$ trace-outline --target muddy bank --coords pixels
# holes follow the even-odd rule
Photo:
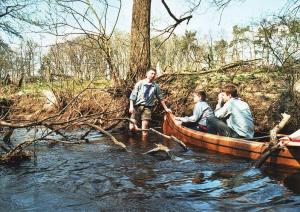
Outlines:
[[[291,93],[285,75],[275,70],[271,70],[263,68],[259,69],[251,67],[244,67],[227,70],[222,72],[211,72],[204,74],[197,73],[193,74],[166,74],[161,76],[157,80],[165,94],[167,104],[176,115],[190,115],[194,104],[192,101],[191,94],[194,89],[204,89],[208,95],[208,103],[215,108],[218,93],[222,90],[223,85],[229,82],[236,84],[239,89],[239,94],[241,98],[248,102],[252,110],[255,121],[256,129],[260,131],[269,131],[281,118],[280,113],[285,112],[293,116],[284,130],[285,132],[292,131],[300,128],[300,108],[299,95],[296,91]],[[60,118],[66,120],[85,114],[102,113],[104,119],[128,117],[128,99],[125,93],[120,93],[120,88],[117,94],[114,88],[99,89],[95,87],[87,90],[78,96],[72,104],[63,114]],[[49,105],[49,101],[42,92],[10,95],[5,101],[1,101],[1,105],[10,106],[9,119],[38,119],[46,117],[57,112],[70,103],[79,92],[72,92],[63,89],[55,92],[56,102]],[[158,104],[155,108],[153,124],[158,125],[164,115],[161,107]],[[109,125],[112,121],[104,121],[103,125]],[[123,88],[124,91],[129,89]]]
[[[120,96],[117,97],[112,93],[102,89],[92,88],[94,89],[88,89],[82,92],[80,91],[71,93],[71,92],[65,90],[61,90],[54,92],[48,90],[40,92],[24,93],[19,91],[6,97],[6,101],[10,101],[8,116],[7,114],[6,120],[12,121],[25,122],[39,120],[56,115],[61,112],[61,115],[57,116],[57,121],[67,121],[79,117],[89,116],[91,114],[95,114],[101,118],[98,123],[105,127],[109,126],[115,121],[109,119],[124,117],[126,112],[125,107],[127,107],[127,98]],[[53,93],[50,96],[45,94]]]

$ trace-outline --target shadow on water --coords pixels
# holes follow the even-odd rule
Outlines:
[[[127,134],[114,134],[117,139],[123,142],[128,146],[129,152],[120,150],[107,139],[95,133],[90,136],[91,143],[80,145],[58,145],[51,147],[44,143],[36,146],[37,157],[36,162],[30,161],[25,162],[16,167],[0,166],[0,203],[2,211],[29,210],[56,210],[60,211],[77,210],[111,210],[115,211],[124,210],[170,211],[229,210],[248,210],[295,209],[300,205],[299,190],[300,173],[296,171],[288,172],[277,168],[269,167],[262,169],[251,168],[251,161],[192,147],[185,153],[178,145],[164,140],[151,134],[147,140],[142,141],[139,136],[129,138]],[[142,154],[155,147],[155,143],[162,143],[169,147],[173,156],[170,160],[164,153],[153,155]],[[22,138],[22,131],[18,136]]]

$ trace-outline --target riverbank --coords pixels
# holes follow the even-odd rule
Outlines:
[[[191,114],[193,106],[191,95],[194,89],[202,89],[206,91],[208,95],[208,103],[215,108],[218,93],[221,91],[223,85],[229,82],[238,85],[240,97],[247,102],[248,102],[252,110],[254,117],[256,129],[260,131],[267,131],[271,129],[277,121],[281,119],[280,113],[285,112],[293,116],[284,131],[293,131],[300,128],[300,102],[297,100],[299,95],[296,91],[291,91],[289,82],[285,73],[275,68],[271,69],[265,67],[257,68],[250,66],[244,66],[220,71],[211,71],[192,73],[174,73],[170,74],[166,73],[156,79],[164,91],[167,103],[174,113],[179,116]],[[99,113],[103,113],[103,118],[102,122],[105,126],[112,123],[107,119],[123,118],[128,116],[128,98],[125,92],[128,88],[118,88],[111,86],[109,81],[100,80],[94,83],[85,82],[77,80],[65,81],[50,85],[38,85],[31,84],[24,88],[18,89],[11,87],[9,93],[7,88],[2,88],[1,94],[4,97],[0,103],[2,107],[1,115],[6,114],[6,119],[21,120],[36,120],[50,116],[58,112],[67,106],[67,108],[59,118],[65,120],[88,114]],[[154,109],[155,119],[161,120],[163,115],[162,109],[158,104]],[[2,90],[6,90],[6,94]]]

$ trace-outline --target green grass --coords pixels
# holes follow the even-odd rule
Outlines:
[[[62,80],[56,81],[47,83],[47,82],[38,81],[36,82],[26,83],[20,88],[19,89],[16,85],[2,86],[1,87],[0,94],[4,96],[3,97],[11,95],[15,93],[20,92],[27,94],[38,94],[42,92],[44,90],[52,90],[70,92],[78,92],[84,89],[88,86],[90,82],[89,80],[85,80],[73,78],[74,79]],[[102,89],[108,87],[112,84],[109,80],[103,79],[97,79],[89,86],[93,88],[98,88]]]

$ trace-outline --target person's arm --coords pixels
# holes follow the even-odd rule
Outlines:
[[[160,102],[162,105],[165,111],[165,112],[169,112],[172,113],[172,112],[166,105],[164,100],[160,100]]]
[[[140,82],[138,82],[134,87],[134,89],[133,89],[129,98],[130,102],[129,111],[129,113],[133,113],[134,111],[134,101],[136,101],[139,89],[140,89],[139,86],[140,86]]]
[[[197,103],[194,108],[193,110],[193,114],[192,116],[188,116],[180,118],[182,122],[195,122],[199,121],[200,117],[202,116],[203,110],[200,103]]]
[[[133,113],[134,111],[134,105],[133,100],[130,99],[130,102],[129,113]]]
[[[224,98],[226,94],[223,92],[221,93],[219,93],[218,96],[218,102],[216,106],[216,110],[220,109],[223,105],[224,103]]]
[[[169,112],[172,113],[172,111],[167,107],[163,98],[163,95],[159,86],[158,85],[159,84],[155,84],[157,85],[156,89],[156,96],[158,100],[159,100],[165,111],[165,112]]]
[[[217,104],[217,106],[215,111],[214,112],[216,118],[224,118],[231,114],[231,108],[230,110],[231,104],[230,102],[227,102],[222,106],[219,105],[219,108]]]

